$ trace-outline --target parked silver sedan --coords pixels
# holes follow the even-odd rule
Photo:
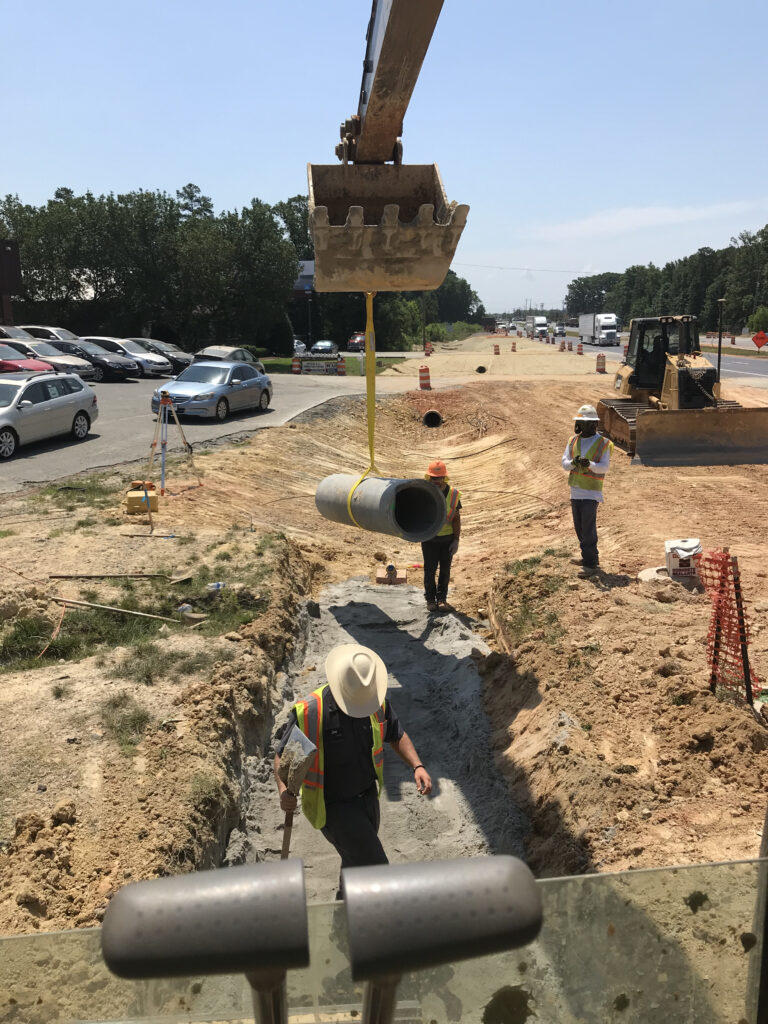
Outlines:
[[[272,395],[272,383],[262,364],[258,362],[250,364],[229,361],[195,362],[171,381],[160,386],[152,393],[151,406],[153,413],[159,413],[161,393],[168,393],[177,414],[213,417],[220,422],[224,421],[230,413],[250,408],[256,408],[263,412],[269,407]]]
[[[134,362],[137,368],[136,376],[161,375],[169,375],[173,372],[171,362],[166,358],[149,351],[138,342],[134,340],[117,338],[106,336],[87,336],[81,340],[97,344],[108,351],[122,356]]]
[[[76,375],[47,371],[3,374],[0,380],[0,459],[7,459],[13,456],[20,445],[42,440],[58,435],[69,434],[76,440],[84,440],[98,415],[97,398],[95,392]]]

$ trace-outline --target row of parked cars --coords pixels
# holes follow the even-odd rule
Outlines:
[[[231,412],[254,408],[265,412],[272,398],[272,384],[262,364],[246,349],[212,345],[193,355],[172,344],[144,338],[80,337],[63,328],[35,326],[16,327],[0,324],[0,460],[12,457],[20,445],[64,434],[83,441],[99,413],[96,393],[84,383],[168,374],[174,378],[156,389],[151,398],[151,411],[159,412],[162,391],[180,415],[209,416],[223,422]]]

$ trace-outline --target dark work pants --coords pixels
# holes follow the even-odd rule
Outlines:
[[[574,527],[581,546],[582,559],[585,566],[597,566],[599,562],[596,518],[599,502],[591,499],[571,499],[571,504]]]
[[[442,537],[437,537],[422,543],[422,547],[424,574],[424,588],[426,601],[446,600],[450,578],[452,556],[449,549],[454,539],[453,534]],[[435,581],[436,573],[438,573],[436,586]]]
[[[326,824],[321,830],[323,835],[334,847],[341,856],[341,868],[390,863],[378,837],[380,814],[378,788],[375,783],[366,793],[350,800],[335,802],[326,805]]]

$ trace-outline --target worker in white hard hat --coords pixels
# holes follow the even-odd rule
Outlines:
[[[562,458],[562,467],[568,474],[573,522],[580,545],[581,557],[577,562],[582,566],[580,576],[591,576],[599,570],[599,560],[596,518],[598,504],[603,501],[603,481],[609,466],[613,443],[597,432],[599,419],[596,409],[591,405],[585,404],[580,407],[574,417],[574,433],[569,441]]]

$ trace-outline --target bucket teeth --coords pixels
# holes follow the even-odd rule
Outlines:
[[[447,202],[436,165],[391,167],[387,165],[373,167],[350,165],[344,168],[309,165],[309,222],[315,246],[315,287],[318,292],[349,291],[402,291],[431,290],[438,287],[445,277],[467,219],[468,205]]]

